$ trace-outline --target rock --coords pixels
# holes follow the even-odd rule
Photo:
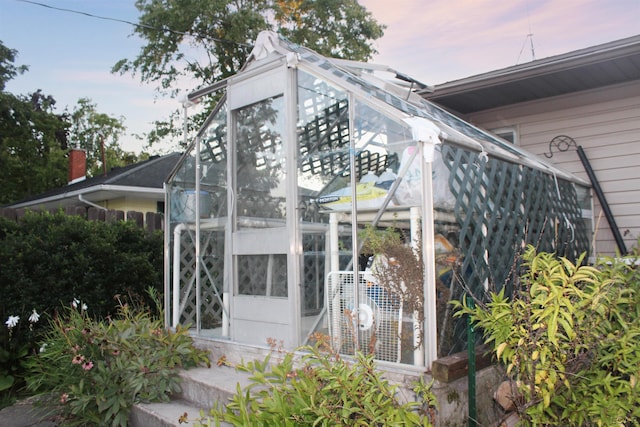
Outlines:
[[[516,402],[521,399],[522,396],[518,393],[516,382],[508,380],[501,383],[494,394],[494,399],[506,412],[512,411],[516,409]]]

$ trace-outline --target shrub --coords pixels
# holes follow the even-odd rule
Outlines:
[[[37,341],[42,338],[47,322],[26,322],[35,309],[41,316],[54,316],[57,309],[77,298],[92,302],[89,308],[91,316],[103,318],[117,311],[118,302],[113,297],[118,294],[147,297],[147,286],[162,292],[163,256],[161,233],[148,234],[131,222],[118,222],[111,224],[89,221],[77,216],[67,216],[60,212],[56,214],[27,212],[18,222],[0,217],[0,257],[2,264],[0,271],[0,288],[3,292],[0,301],[0,317],[5,323],[0,325],[0,407],[11,402],[24,384],[22,361],[27,355],[38,350]],[[20,317],[20,321],[14,328],[8,328],[5,321],[10,317]]]
[[[341,358],[336,354],[320,352],[321,344],[313,347],[304,347],[300,363],[296,365],[294,353],[286,353],[281,362],[271,365],[269,356],[263,361],[250,362],[236,368],[252,373],[251,383],[245,390],[239,389],[227,406],[211,409],[209,418],[204,418],[199,421],[209,426],[223,421],[238,426],[254,425],[259,426],[363,426],[389,426],[414,425],[431,426],[435,398],[429,387],[421,381],[415,385],[414,390],[418,399],[405,403],[399,401],[397,387],[381,377],[381,372],[375,369],[372,355],[357,354],[353,363]]]
[[[51,328],[42,342],[40,352],[28,360],[28,372],[27,383],[29,391],[42,395],[42,403],[55,409],[66,425],[99,425],[126,426],[130,409],[134,403],[142,401],[166,401],[171,393],[179,390],[178,368],[186,368],[209,363],[206,352],[195,348],[186,329],[178,328],[175,332],[163,329],[163,323],[147,310],[121,303],[117,315],[102,322],[94,320],[87,314],[86,306],[79,302],[55,317],[51,323]]]
[[[528,247],[523,256],[525,270],[512,301],[508,301],[503,293],[493,294],[489,303],[472,309],[458,302],[458,315],[468,314],[483,329],[486,341],[493,344],[496,356],[507,365],[507,371],[514,379],[522,398],[522,402],[516,402],[523,421],[529,425],[604,426],[638,424],[640,413],[640,393],[638,382],[640,371],[640,283],[634,261],[609,259],[595,267],[580,265],[584,259],[579,259],[576,264],[548,253],[536,253],[533,247]]]
[[[88,221],[78,216],[68,216],[61,212],[56,214],[28,212],[18,223],[0,217],[0,256],[3,261],[0,271],[0,281],[3,291],[3,297],[0,303],[0,319],[18,313],[29,314],[34,307],[38,312],[51,314],[63,304],[69,304],[74,297],[91,302],[90,314],[104,318],[118,308],[114,295],[133,295],[147,297],[146,288],[153,287],[161,293],[163,286],[163,233],[148,234],[134,223],[121,221],[113,223]]]

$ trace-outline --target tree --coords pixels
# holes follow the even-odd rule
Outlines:
[[[24,65],[18,66],[14,65],[18,51],[6,47],[0,40],[0,91],[4,91],[7,82],[20,74],[22,74],[28,70],[28,66]]]
[[[4,90],[6,82],[27,70],[26,66],[14,66],[17,51],[9,49],[0,41],[0,126],[0,205],[34,195],[66,183],[67,170],[66,151],[66,132],[68,125],[64,115],[57,115],[52,112],[56,101],[51,97],[44,94],[39,89],[28,97],[12,95]]]
[[[59,114],[55,112],[56,99],[39,90],[26,96],[22,95],[15,95],[5,91],[6,83],[16,76],[26,71],[28,67],[15,65],[17,51],[7,48],[0,40],[0,204],[11,203],[67,184],[68,163],[67,156],[69,147],[78,146],[87,150],[89,175],[102,172],[101,142],[105,141],[105,157],[109,167],[121,166],[135,162],[149,155],[143,152],[140,156],[125,152],[118,147],[118,140],[126,131],[121,118],[114,118],[98,112],[96,105],[86,98],[80,99],[71,114],[66,111]]]
[[[199,82],[201,87],[209,85],[238,71],[245,61],[259,32],[266,30],[278,31],[293,42],[313,49],[326,56],[363,61],[369,60],[376,52],[370,42],[383,36],[384,26],[377,23],[368,11],[355,0],[185,0],[177,2],[150,0],[136,0],[136,7],[142,12],[134,33],[146,41],[138,56],[131,60],[123,59],[114,66],[112,72],[139,74],[142,82],[158,84],[157,91],[175,97],[180,93],[175,84],[181,79],[188,78]],[[183,130],[173,126],[174,121],[179,123],[180,112],[176,110],[169,121],[156,121],[156,129],[147,136],[150,144],[166,136],[178,134]],[[208,104],[204,113],[194,118],[195,123],[190,124],[191,129],[197,128],[214,105]]]
[[[70,115],[71,126],[69,132],[69,139],[74,146],[85,149],[87,153],[87,176],[94,176],[102,174],[108,168],[118,167],[135,162],[139,159],[131,153],[124,152],[118,145],[119,138],[125,133],[126,129],[123,123],[123,118],[114,118],[97,111],[97,105],[87,98],[81,98]]]

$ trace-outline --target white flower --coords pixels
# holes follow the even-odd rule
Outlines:
[[[5,323],[9,329],[11,329],[17,325],[20,318],[19,316],[9,316],[8,320]]]
[[[35,311],[37,310],[33,309],[32,313],[29,318],[29,322],[34,323],[38,322],[40,317],[40,315]]]
[[[81,307],[82,310],[85,311],[89,308],[88,307],[84,302]]]
[[[72,307],[75,309],[79,306],[77,305],[81,302],[76,298],[74,298],[72,303]]]
[[[48,344],[47,343],[43,343],[39,350],[40,353],[43,353],[45,351]]]

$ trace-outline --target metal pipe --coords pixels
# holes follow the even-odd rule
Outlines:
[[[577,153],[589,178],[600,203],[613,235],[621,255],[626,255],[628,252],[624,241],[616,224],[614,217],[606,200],[605,196],[592,168],[586,154],[581,146],[577,146]]]
[[[196,293],[195,297],[196,301],[196,332],[200,336],[201,328],[201,266],[202,262],[201,255],[201,243],[200,234],[201,220],[200,215],[201,205],[200,201],[201,197],[200,182],[201,177],[200,148],[201,139],[198,135],[195,142],[195,191],[196,195],[195,200],[195,270],[195,287]]]
[[[476,369],[475,338],[475,329],[471,317],[467,315],[467,332],[468,366],[468,427],[475,427],[477,418],[476,399]],[[474,301],[473,296],[467,295],[466,297],[468,308],[473,309],[474,307]]]
[[[178,327],[180,314],[180,270],[180,253],[181,235],[182,231],[186,226],[186,224],[182,223],[174,227],[173,236],[173,267],[172,275],[173,279],[172,282],[173,287],[172,296],[172,328]]]
[[[353,286],[353,308],[355,315],[356,321],[354,326],[357,338],[354,343],[354,347],[355,351],[359,351],[360,331],[358,327],[358,322],[360,314],[359,281],[359,264],[358,227],[357,214],[358,210],[357,205],[357,185],[358,181],[356,165],[356,146],[354,138],[355,133],[353,120],[349,120],[349,135],[350,143],[349,148],[350,156],[350,183],[352,194],[351,214],[353,219],[352,228],[352,238]],[[351,94],[349,98],[349,118],[355,118],[354,96]]]
[[[425,358],[424,333],[426,325],[424,321],[421,325],[418,320],[421,317],[418,312],[414,312],[412,325],[413,329],[414,361],[414,365],[419,366],[424,366]],[[419,250],[421,227],[421,215],[420,208],[416,207],[410,207],[410,215],[411,245],[414,250]]]
[[[434,148],[424,141],[419,141],[421,163],[422,197],[422,225],[421,229],[422,247],[422,260],[424,265],[423,286],[423,340],[422,345],[425,350],[425,358],[424,363],[427,369],[431,369],[432,364],[437,358],[437,333],[436,328],[437,322],[436,309],[435,248],[434,238],[435,234],[433,207],[433,190],[432,159],[425,159],[425,151]]]
[[[78,200],[93,207],[95,207],[101,210],[107,211],[108,209],[104,207],[92,202],[85,199],[82,194],[78,194]]]

